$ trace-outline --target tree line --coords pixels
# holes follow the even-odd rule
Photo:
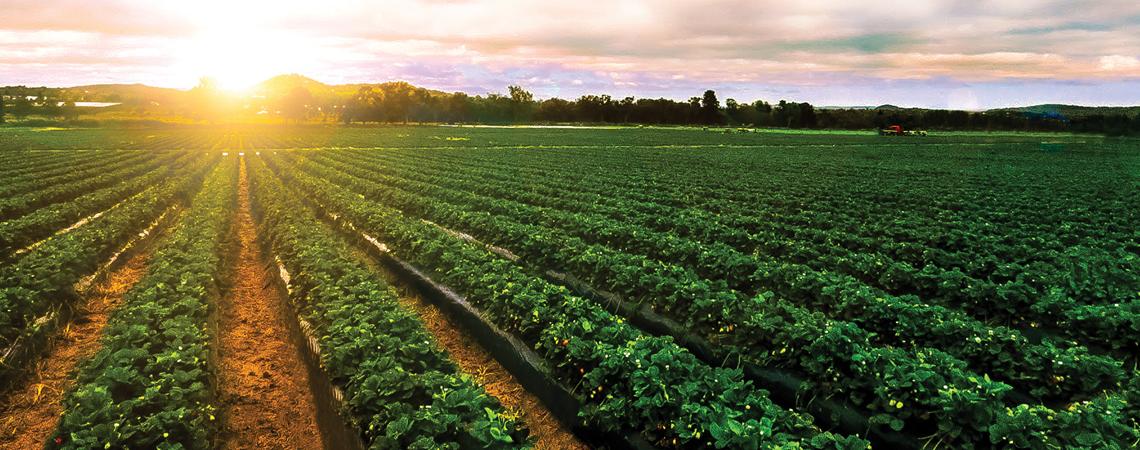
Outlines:
[[[572,100],[553,98],[538,100],[521,86],[510,86],[506,95],[471,96],[463,93],[441,93],[398,82],[362,87],[348,100],[337,116],[344,123],[444,122],[455,123],[575,123],[760,127],[776,127],[798,129],[876,129],[898,124],[907,129],[966,130],[1063,131],[1101,133],[1113,135],[1140,135],[1140,115],[1132,117],[1122,114],[1095,114],[1069,118],[1058,115],[1006,110],[972,111],[885,107],[859,109],[818,109],[809,103],[781,100],[774,104],[761,100],[745,103],[729,98],[722,105],[713,89],[705,91],[702,96],[683,101],[661,98],[614,98],[608,95],[584,95]],[[304,114],[304,108],[293,106],[292,112]]]
[[[48,88],[28,88],[21,86],[0,88],[0,123],[5,123],[5,116],[9,115],[18,120],[22,120],[31,116],[37,116],[73,120],[77,118],[79,114],[74,101],[54,95]]]
[[[1108,114],[1088,114],[1069,118],[1055,113],[1036,113],[1012,110],[968,111],[892,107],[832,109],[817,108],[809,103],[781,100],[775,103],[759,100],[748,103],[729,98],[722,103],[712,89],[685,101],[662,98],[612,97],[608,95],[584,95],[572,100],[558,98],[536,99],[532,93],[519,86],[509,86],[505,94],[470,95],[461,92],[449,93],[426,89],[402,82],[361,85],[354,89],[335,91],[329,89],[313,92],[301,85],[248,99],[238,99],[221,92],[206,79],[201,84],[187,92],[181,110],[183,115],[193,120],[214,121],[242,120],[255,114],[267,114],[295,122],[390,123],[475,123],[498,124],[535,123],[575,123],[755,127],[774,127],[798,129],[876,129],[899,124],[905,129],[962,130],[1070,131],[1120,135],[1140,135],[1140,115]],[[32,115],[73,120],[78,114],[73,101],[52,94],[52,88],[0,87],[0,122],[6,114],[19,120]]]

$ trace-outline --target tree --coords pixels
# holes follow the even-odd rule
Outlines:
[[[551,122],[572,122],[574,119],[574,104],[569,101],[558,98],[551,98],[540,102],[535,113],[535,119],[540,121]]]
[[[15,96],[11,112],[18,120],[22,120],[32,113],[33,109],[33,105],[25,93],[20,93]]]
[[[799,126],[803,128],[815,128],[817,125],[817,118],[813,106],[806,102],[799,104]]]
[[[383,105],[384,115],[388,121],[401,121],[406,124],[409,120],[409,115],[412,109],[414,102],[414,87],[408,83],[401,81],[402,82],[387,83],[382,86],[384,100]]]
[[[303,121],[307,118],[310,106],[313,102],[313,97],[310,91],[302,86],[296,86],[282,98],[282,113],[288,118],[298,122]]]
[[[613,104],[612,97],[608,95],[583,95],[576,102],[576,109],[578,113],[577,120],[587,122],[608,122],[611,118],[609,113],[613,108]]]
[[[383,119],[381,110],[384,99],[384,93],[372,86],[361,86],[353,97],[348,100],[342,113],[341,118],[345,123],[350,123],[354,121],[360,121],[364,122],[379,121]]]
[[[206,120],[212,122],[219,120],[223,112],[223,96],[214,79],[208,77],[204,77],[199,80],[199,84],[189,91],[190,104],[191,108],[191,117],[200,120]]]
[[[725,114],[728,119],[730,124],[737,124],[743,122],[738,102],[733,97],[725,100]]]
[[[458,92],[449,96],[442,106],[446,109],[445,116],[449,122],[466,122],[470,120],[470,99],[466,93]]]
[[[622,123],[628,123],[633,112],[636,102],[634,97],[630,96],[624,98],[616,104],[617,110]]]
[[[772,114],[773,107],[768,103],[762,100],[758,100],[753,103],[753,108],[756,115],[755,125],[760,126],[769,126],[773,125]]]
[[[704,122],[708,124],[718,124],[723,122],[720,114],[720,105],[715,93],[713,90],[706,90],[703,95],[700,102],[701,112],[701,116]]]
[[[533,94],[518,85],[512,85],[508,87],[511,104],[511,111],[512,119],[517,122],[526,121],[530,119],[535,105]]]
[[[0,124],[3,124],[5,120],[4,116],[5,114],[5,110],[4,97],[3,93],[0,93]]]
[[[778,127],[792,127],[792,122],[793,116],[799,115],[791,113],[794,103],[790,103],[785,100],[780,100],[773,110],[772,112],[773,124]]]
[[[74,101],[68,100],[59,108],[60,114],[65,120],[73,121],[78,119],[79,113]]]

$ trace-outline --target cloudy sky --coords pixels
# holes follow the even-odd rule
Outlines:
[[[688,98],[712,87],[722,98],[808,101],[820,105],[905,105],[970,109],[1055,102],[1095,105],[1140,104],[1140,1],[955,0],[862,1],[676,0],[432,0],[422,1],[62,0],[4,0],[0,25],[0,84],[64,86],[97,83],[135,83],[188,88],[206,74],[236,89],[279,73],[300,73],[328,83],[404,80],[431,88],[477,94],[504,91],[507,84],[521,84],[542,97],[603,93],[618,96]]]

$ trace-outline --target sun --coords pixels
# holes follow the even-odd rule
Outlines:
[[[185,11],[196,30],[179,47],[176,70],[183,79],[196,80],[202,77],[212,78],[221,89],[234,92],[243,91],[268,78],[283,73],[302,72],[306,68],[302,66],[307,59],[301,56],[309,49],[306,43],[293,34],[275,27],[267,20],[256,2],[196,2],[193,8]]]
[[[185,66],[183,70],[197,77],[208,77],[214,79],[220,88],[231,91],[240,91],[248,89],[257,83],[278,73],[281,60],[289,57],[279,46],[266,42],[255,32],[212,32],[194,37],[183,56]]]

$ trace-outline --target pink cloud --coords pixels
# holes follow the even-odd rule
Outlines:
[[[1063,2],[1049,0],[960,2],[951,0],[846,2],[835,0],[804,2],[726,0],[655,2],[636,0],[541,2],[515,0],[327,2],[208,0],[189,2],[42,0],[10,0],[4,7],[7,17],[0,24],[0,84],[77,84],[95,81],[145,82],[186,88],[209,69],[211,53],[222,54],[217,64],[250,64],[249,71],[287,70],[337,82],[399,78],[443,88],[476,89],[520,82],[564,92],[580,87],[649,94],[702,84],[732,86],[830,86],[877,80],[951,80],[994,83],[1009,80],[1082,80],[1125,81],[1140,78],[1140,2],[1118,0]]]

